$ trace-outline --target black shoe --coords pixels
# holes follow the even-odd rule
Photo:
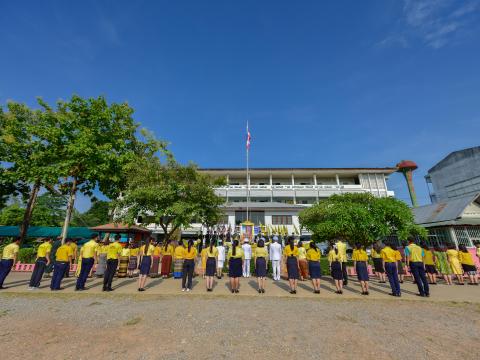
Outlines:
[[[397,295],[393,293],[389,293],[390,296],[395,296]]]
[[[235,293],[235,290],[233,289],[232,288],[231,293]]]
[[[265,289],[262,289],[262,293],[265,293]]]
[[[430,297],[430,294],[425,294],[425,297]]]
[[[293,290],[290,290],[290,294],[294,294]]]
[[[236,288],[235,293],[239,293],[239,290],[237,289]]]
[[[425,297],[425,294],[416,294],[416,296],[423,297]]]
[[[297,291],[295,290],[292,291],[294,292],[292,293],[297,294]]]
[[[107,288],[103,287],[102,290],[103,292],[107,291]]]
[[[258,293],[262,293],[262,290],[260,289],[258,289]]]
[[[369,295],[369,291],[366,291],[365,294],[366,295],[368,296]]]
[[[0,285],[0,290],[7,289],[7,287],[1,286]]]

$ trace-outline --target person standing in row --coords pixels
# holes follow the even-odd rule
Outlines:
[[[368,261],[368,256],[363,246],[358,243],[355,248],[352,255],[352,259],[354,262],[354,266],[357,276],[359,282],[360,282],[362,289],[362,295],[369,295],[369,278],[367,265]]]
[[[244,254],[243,267],[243,277],[247,277],[246,278],[250,277],[250,265],[252,257],[252,247],[249,243],[249,239],[245,237],[244,241],[244,245],[243,243],[242,248]]]
[[[81,270],[78,278],[77,279],[75,291],[80,291],[85,290],[85,284],[88,276],[95,263],[97,258],[98,240],[98,234],[93,234],[90,241],[89,241],[82,246],[80,251],[80,255],[82,259]]]
[[[306,258],[308,262],[309,274],[311,279],[315,294],[320,294],[320,286],[321,270],[320,261],[321,253],[314,242],[311,240],[309,248],[306,253]]]
[[[150,271],[151,266],[152,258],[155,248],[152,242],[155,240],[152,238],[148,238],[145,244],[139,250],[140,262],[138,286],[138,291],[145,291],[146,279]]]
[[[463,270],[461,266],[461,264],[459,260],[459,252],[456,250],[454,245],[450,245],[449,244],[447,252],[446,250],[447,258],[453,273],[456,277],[458,282],[458,285],[464,285],[463,274]]]
[[[285,265],[287,269],[288,278],[289,282],[290,290],[290,294],[296,294],[299,276],[298,253],[298,247],[294,245],[294,238],[290,237],[288,241],[288,245],[285,247],[284,252]]]
[[[346,286],[348,285],[347,263],[347,256],[346,252],[347,246],[346,242],[343,242],[342,239],[338,239],[336,244],[338,251],[339,256],[340,254],[340,260],[342,267],[343,281],[343,285]]]
[[[344,279],[343,275],[342,264],[341,259],[342,261],[342,256],[339,252],[337,245],[334,245],[329,252],[328,257],[329,264],[331,275],[334,281],[336,288],[336,294],[343,294],[343,279]]]
[[[197,250],[194,245],[194,241],[190,239],[188,242],[188,246],[183,250],[183,259],[182,282],[182,291],[186,291],[188,292],[192,290],[193,275],[195,267],[195,259],[197,255]]]
[[[105,272],[107,265],[107,257],[109,242],[108,243],[108,238],[104,238],[97,248],[97,262],[95,270],[95,276],[98,277],[104,277]]]
[[[129,261],[130,253],[130,245],[128,242],[122,249],[119,261],[118,274],[117,273],[118,278],[125,278],[127,275],[127,270]]]
[[[169,239],[167,240],[166,240],[161,252],[162,257],[161,260],[161,275],[165,280],[170,274],[174,252],[174,248],[172,244],[170,239]]]
[[[210,243],[209,247],[206,248],[206,258],[207,256],[206,265],[206,288],[207,292],[211,292],[213,289],[214,277],[216,273],[217,267],[218,250],[214,245],[214,240],[212,239]]]
[[[385,270],[381,254],[381,249],[376,245],[372,246],[371,255],[373,261],[375,273],[378,277],[379,281],[379,283],[385,283]]]
[[[264,239],[259,239],[254,251],[253,255],[255,266],[255,274],[257,278],[258,288],[258,293],[265,293],[265,285],[267,273],[268,256],[268,252],[265,247],[265,243]]]
[[[467,249],[465,245],[459,245],[459,260],[462,266],[464,272],[469,278],[469,285],[478,285],[477,271],[473,259],[472,255]]]
[[[131,244],[130,248],[129,261],[127,269],[128,275],[129,278],[133,278],[135,272],[138,267],[139,261],[139,249],[135,244]]]
[[[380,253],[382,257],[383,267],[386,271],[387,276],[389,281],[392,292],[389,294],[393,296],[400,297],[401,296],[401,292],[399,280],[398,276],[397,261],[401,259],[395,251],[387,244],[381,251]]]
[[[75,264],[78,258],[78,247],[75,239],[71,239],[70,246],[72,250],[72,259],[71,264]],[[71,266],[67,267],[65,273],[65,277],[68,278],[70,277],[70,267]]]
[[[231,291],[233,293],[239,293],[239,278],[242,277],[242,265],[244,256],[243,249],[239,245],[238,239],[235,239],[232,244],[231,248],[230,248],[228,253],[229,267],[229,272]]]
[[[10,244],[5,246],[3,250],[2,256],[2,260],[0,262],[0,289],[6,289],[3,286],[5,280],[8,275],[13,267],[15,265],[19,250],[20,238],[16,238],[15,241]]]
[[[273,242],[269,247],[269,258],[271,262],[272,268],[272,272],[273,280],[275,281],[279,281],[281,277],[281,270],[282,250],[282,246],[279,244],[277,235],[273,237]]]
[[[59,247],[56,252],[55,259],[53,274],[50,287],[51,291],[55,291],[64,290],[61,287],[61,283],[65,274],[65,270],[71,266],[73,253],[71,246],[70,247],[71,239],[67,238],[64,244]]]
[[[183,241],[181,239],[180,241],[175,248],[174,253],[174,260],[173,258],[174,264],[173,275],[174,279],[180,279],[182,278],[184,255],[185,246]]]
[[[46,266],[48,266],[50,262],[50,254],[52,246],[52,238],[48,238],[37,248],[37,256],[35,262],[34,269],[32,273],[29,285],[29,290],[39,289],[40,285]]]
[[[105,272],[104,276],[103,287],[102,291],[113,291],[112,284],[113,278],[117,270],[119,260],[118,260],[121,254],[123,249],[119,242],[121,238],[120,234],[116,234],[112,242],[108,245],[107,252],[107,263]]]
[[[223,269],[226,255],[226,251],[224,246],[223,245],[223,240],[219,240],[218,246],[216,247],[217,249],[218,254],[217,259],[217,278],[220,279],[223,277]]]
[[[400,285],[401,284],[404,282],[404,277],[406,274],[405,267],[403,261],[402,255],[400,251],[398,249],[396,245],[392,244],[391,247],[396,253],[397,258],[401,259],[397,261],[397,266],[399,278]]]
[[[446,250],[445,248],[440,247],[436,247],[434,253],[436,263],[436,267],[438,270],[442,275],[447,285],[452,285],[452,276],[451,278],[452,271],[449,263],[447,259]]]
[[[298,248],[298,260],[300,272],[300,280],[303,281],[308,279],[308,263],[306,257],[306,248],[303,246],[302,241],[299,241],[297,246]]]
[[[150,269],[149,276],[151,278],[155,278],[159,276],[160,265],[161,259],[162,247],[159,242],[156,241],[153,243],[154,247],[154,251],[152,257],[152,264]]]
[[[437,285],[437,280],[436,276],[438,272],[435,266],[435,255],[425,243],[422,246],[424,253],[424,259],[425,271],[427,275],[428,279],[430,285]]]

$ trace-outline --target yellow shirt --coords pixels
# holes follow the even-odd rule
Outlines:
[[[373,248],[372,247],[371,253],[371,257],[374,258],[381,258],[381,254],[378,252]]]
[[[399,250],[395,250],[397,259],[400,261],[402,260],[402,256]]]
[[[298,248],[297,246],[294,246],[293,250],[292,250],[290,245],[287,245],[284,250],[283,252],[284,256],[289,257],[291,256],[298,257],[299,253]]]
[[[266,247],[256,247],[253,253],[254,258],[257,258],[262,257],[266,259],[268,258],[268,252]]]
[[[108,253],[108,249],[109,245],[99,245],[97,248],[97,255],[102,254],[106,254]]]
[[[155,247],[153,245],[149,244],[147,251],[145,251],[146,245],[143,245],[141,248],[141,253],[144,255],[148,256],[152,256],[155,249]]]
[[[113,242],[108,245],[107,254],[107,259],[118,259],[119,255],[122,254],[123,256],[123,248],[120,244],[120,243],[116,241],[117,242]]]
[[[42,258],[46,257],[47,253],[50,253],[52,248],[52,244],[49,242],[43,242],[38,248],[37,253],[37,257]]]
[[[433,254],[431,250],[424,250],[424,261],[425,265],[435,265],[433,258]]]
[[[237,246],[236,249],[236,253],[234,257],[233,252],[233,247],[230,247],[228,254],[228,259],[233,258],[244,258],[244,253],[242,248],[240,247],[242,246]]]
[[[342,257],[340,253],[336,254],[334,249],[331,249],[328,255],[328,261],[331,262],[340,261]]]
[[[383,260],[388,263],[394,263],[401,259],[401,256],[394,250],[391,247],[387,246],[386,247],[382,249],[380,253]]]
[[[321,253],[319,249],[316,250],[312,248],[310,248],[306,253],[306,259],[309,261],[319,261],[321,256]]]
[[[368,256],[365,250],[363,249],[354,249],[352,255],[352,260],[355,261],[368,261]]]
[[[306,249],[303,247],[299,247],[298,250],[298,258],[302,260],[305,260],[306,258]]]
[[[97,242],[93,240],[90,240],[81,247],[80,254],[82,257],[82,259],[91,258],[93,258],[96,253],[99,246]]]
[[[121,254],[122,257],[129,257],[131,252],[130,250],[132,249],[128,248],[123,248]]]
[[[461,264],[470,265],[474,265],[473,259],[471,253],[467,251],[467,252],[458,251],[458,257]]]
[[[73,257],[75,258],[77,253],[77,249],[78,247],[76,243],[75,242],[71,242],[70,245],[71,248],[73,253]]]
[[[65,244],[64,244],[57,249],[56,256],[56,261],[61,262],[68,262],[70,261],[69,256],[70,258],[73,254],[72,249],[69,245]]]
[[[346,250],[347,248],[347,244],[341,241],[339,241],[335,244],[337,245],[338,253],[340,256],[339,262],[346,262],[347,260]]]
[[[160,256],[162,251],[162,247],[158,245],[156,246],[155,246],[153,254],[153,256]]]
[[[412,245],[408,245],[407,248],[409,250],[409,254],[408,257],[410,262],[423,262],[423,258],[422,253],[423,255],[423,249],[419,246],[415,244],[410,244]]]
[[[185,248],[182,246],[180,245],[175,248],[174,257],[176,259],[180,259],[180,260],[184,258],[184,252]]]
[[[173,256],[175,251],[174,246],[171,244],[170,243],[167,247],[167,249],[165,249],[165,246],[162,246],[161,248],[161,252],[163,256],[168,255]]]
[[[139,252],[140,249],[138,248],[131,248],[130,251],[130,256],[138,256]]]
[[[190,260],[195,259],[195,258],[197,255],[197,250],[195,246],[192,246],[190,250],[191,251],[188,251],[188,247],[183,249],[183,258],[186,260]]]
[[[15,243],[12,243],[4,247],[3,252],[2,259],[7,260],[14,259],[16,254],[18,254],[19,250],[19,245]]]
[[[217,257],[218,255],[218,250],[215,246],[212,248],[212,252],[210,252],[210,247],[205,248],[204,250],[206,250],[206,255],[207,259],[209,257]]]

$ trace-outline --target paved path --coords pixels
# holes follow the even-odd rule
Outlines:
[[[370,281],[370,296],[362,296],[360,284],[355,278],[350,278],[349,284],[344,290],[344,295],[335,295],[335,288],[330,277],[323,277],[321,285],[321,295],[313,294],[310,281],[299,282],[298,290],[296,295],[289,294],[288,282],[284,280],[275,282],[270,279],[267,280],[266,293],[261,295],[257,291],[256,278],[241,278],[240,294],[230,294],[227,276],[220,280],[215,279],[215,287],[213,292],[206,292],[203,278],[198,276],[194,278],[193,289],[190,293],[181,293],[181,281],[176,279],[166,279],[156,278],[147,280],[147,291],[140,294],[137,290],[137,278],[114,279],[113,286],[114,290],[111,294],[102,292],[102,278],[92,278],[87,281],[87,290],[79,293],[74,291],[76,278],[72,277],[63,280],[62,285],[66,290],[54,293],[49,290],[50,279],[43,279],[40,289],[33,291],[28,291],[28,284],[30,277],[30,273],[13,272],[9,275],[4,284],[7,288],[0,293],[42,293],[55,295],[60,294],[100,294],[108,296],[115,294],[136,294],[140,296],[151,295],[167,295],[190,296],[201,295],[214,298],[220,296],[282,297],[297,298],[327,298],[332,299],[341,297],[345,299],[357,298],[368,299],[382,299],[399,300],[390,296],[390,288],[388,282],[382,285],[375,280]],[[422,298],[417,295],[417,286],[407,279],[402,286],[402,300],[433,301],[447,301],[480,303],[480,286],[460,285],[447,286],[442,283],[431,287],[431,298]]]

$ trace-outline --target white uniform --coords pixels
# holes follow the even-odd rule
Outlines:
[[[216,247],[218,251],[217,264],[217,268],[223,268],[225,260],[225,247],[222,245]]]
[[[243,272],[243,277],[250,277],[250,263],[252,256],[252,249],[250,244],[246,243],[245,242],[242,246],[243,251],[244,253]]]
[[[271,260],[273,273],[273,280],[280,280],[281,272],[280,268],[282,256],[282,247],[278,242],[274,242],[270,245],[269,252],[269,259]]]

